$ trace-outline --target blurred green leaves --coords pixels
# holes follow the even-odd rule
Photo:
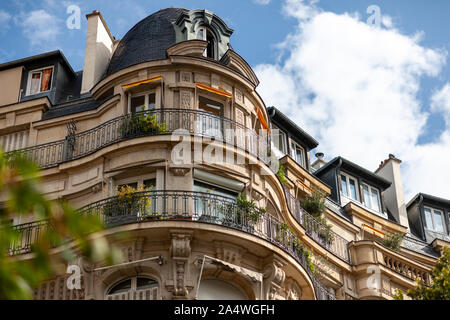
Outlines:
[[[42,282],[55,276],[57,267],[63,264],[71,263],[77,257],[81,256],[93,263],[100,262],[107,264],[113,264],[121,261],[121,254],[117,248],[111,247],[102,232],[104,228],[102,221],[96,215],[82,215],[70,207],[68,203],[61,201],[48,201],[39,190],[39,169],[35,164],[17,154],[6,156],[0,149],[0,295],[0,299],[31,299],[34,288],[38,287]],[[39,233],[33,232],[31,224],[25,231],[13,226],[12,222],[15,217],[21,217],[21,221],[39,221]],[[30,253],[25,256],[10,254],[19,250],[27,238],[32,239]]]

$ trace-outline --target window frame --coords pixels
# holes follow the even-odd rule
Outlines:
[[[272,123],[272,132],[273,134],[273,130],[278,130],[278,137],[282,136],[282,140],[283,148],[284,150],[275,145],[275,147],[279,150],[284,154],[287,154],[288,152],[287,143],[288,139],[287,138],[287,134],[276,125]],[[278,138],[279,141],[281,138]]]
[[[141,291],[153,288],[160,288],[160,284],[159,280],[154,278],[155,277],[144,275],[137,275],[135,276],[134,276],[123,279],[117,281],[111,285],[110,285],[106,291],[106,296],[113,295],[115,295],[119,293],[123,293],[137,291]],[[137,288],[137,282],[138,278],[144,278],[149,279],[155,281],[157,285],[155,287],[140,289]],[[111,292],[116,286],[128,280],[131,280],[130,288],[128,290],[120,292],[112,293]]]
[[[198,40],[207,41],[208,37],[208,33],[210,33],[213,39],[213,53],[212,57],[208,57],[208,51],[207,53],[208,46],[208,44],[203,53],[203,57],[212,59],[217,60],[218,60],[218,41],[216,36],[212,30],[209,27],[202,25],[197,28],[197,29],[195,33],[195,38]],[[203,33],[201,38],[199,37],[199,33],[202,29]]]
[[[28,73],[27,85],[26,92],[26,96],[30,96],[48,92],[52,90],[52,85],[54,74],[54,66],[52,65],[53,66],[49,66],[32,70],[31,69]],[[33,73],[35,73],[40,72],[41,74],[39,86],[39,90],[41,88],[42,84],[42,80],[43,70],[47,70],[45,69],[52,69],[52,72],[50,82],[50,86],[48,90],[44,91],[40,91],[37,93],[31,93],[31,82]]]
[[[361,182],[361,187],[363,188],[362,193],[362,203],[367,207],[378,212],[382,212],[381,195],[380,190],[377,188],[365,182]],[[375,190],[378,196],[378,211],[377,209],[373,207],[372,200],[373,189],[374,190]],[[368,204],[367,202],[366,198],[365,200],[364,190],[364,186],[368,187],[369,195]]]
[[[339,180],[340,192],[346,197],[353,200],[360,202],[359,186],[358,181],[355,177],[345,172],[342,172],[342,170],[339,174]],[[355,188],[356,198],[358,199],[353,199],[351,196],[350,183],[350,179],[354,180],[355,184]],[[346,178],[347,190],[348,195],[345,195],[342,189],[342,176]]]
[[[153,180],[155,180],[155,185],[152,189],[152,191],[156,191],[157,189],[157,174],[156,172],[152,172],[152,173],[136,176],[126,178],[118,179],[113,179],[112,192],[113,193],[109,195],[111,196],[115,196],[114,191],[115,187],[137,183],[137,187],[144,184],[144,181]]]
[[[424,212],[425,228],[431,231],[444,234],[446,233],[446,226],[445,222],[444,211],[443,210],[424,205]],[[443,230],[441,231],[437,230],[435,226],[436,226],[435,217],[435,211],[439,212],[441,217],[441,223]],[[431,216],[432,225],[431,228],[429,227],[427,222],[426,219],[426,215],[425,211],[426,209],[430,210]]]
[[[304,168],[306,167],[306,159],[305,150],[302,146],[292,139],[290,139],[291,155],[291,156],[298,164]],[[297,159],[297,148],[300,149],[301,153],[301,162],[299,163]]]
[[[131,104],[131,100],[132,98],[136,98],[144,96],[144,103],[145,109],[138,112],[153,110],[157,109],[157,105],[156,103],[157,99],[156,88],[151,90],[135,93],[130,92],[128,95],[128,110],[129,114],[133,114]],[[155,96],[154,107],[153,109],[149,109],[149,96],[152,94],[156,95]]]

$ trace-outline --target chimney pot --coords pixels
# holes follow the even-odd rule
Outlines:
[[[320,160],[322,160],[324,156],[324,154],[325,153],[319,152],[314,155]]]

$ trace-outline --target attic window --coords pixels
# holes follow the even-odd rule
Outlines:
[[[424,210],[425,216],[426,228],[430,230],[442,233],[444,232],[444,228],[443,217],[442,211],[433,208],[425,207]]]
[[[38,69],[30,71],[28,76],[27,89],[27,95],[32,95],[48,91],[51,89],[51,85],[53,73],[53,67],[45,67],[47,68]]]
[[[212,32],[208,29],[204,27],[200,27],[197,32],[197,39],[205,41],[208,43],[206,48],[203,54],[203,56],[214,59],[216,59],[216,39]]]

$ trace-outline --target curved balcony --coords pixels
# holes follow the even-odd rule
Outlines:
[[[268,135],[261,135],[250,129],[230,119],[202,111],[187,109],[157,109],[133,114],[129,114],[112,119],[90,130],[69,136],[65,139],[7,153],[7,155],[21,155],[35,162],[42,168],[48,168],[59,165],[61,163],[84,157],[109,145],[125,140],[145,136],[171,134],[179,130],[184,130],[190,134],[198,136],[217,140],[241,149],[256,157],[266,163],[268,162],[268,148],[270,144]]]
[[[348,246],[349,242],[334,231],[330,230],[305,210],[302,207],[299,201],[285,188],[284,189],[287,200],[288,206],[296,221],[305,228],[307,234],[315,241],[330,252],[346,262],[350,263],[350,258]]]
[[[89,214],[96,215],[102,219],[107,227],[111,227],[145,221],[161,221],[176,220],[188,222],[196,222],[207,223],[235,229],[261,238],[280,248],[294,258],[307,272],[311,278],[315,289],[317,298],[323,300],[334,300],[335,296],[324,287],[314,275],[310,268],[307,258],[307,253],[299,240],[293,233],[289,232],[286,224],[257,208],[242,208],[235,199],[201,192],[173,191],[151,191],[147,192],[138,192],[121,197],[117,196],[105,199],[91,204],[79,209],[80,214]],[[51,226],[45,221],[14,226],[19,235],[18,241],[11,246],[10,254],[21,254],[30,252],[31,244],[37,240],[42,233],[43,229]]]

